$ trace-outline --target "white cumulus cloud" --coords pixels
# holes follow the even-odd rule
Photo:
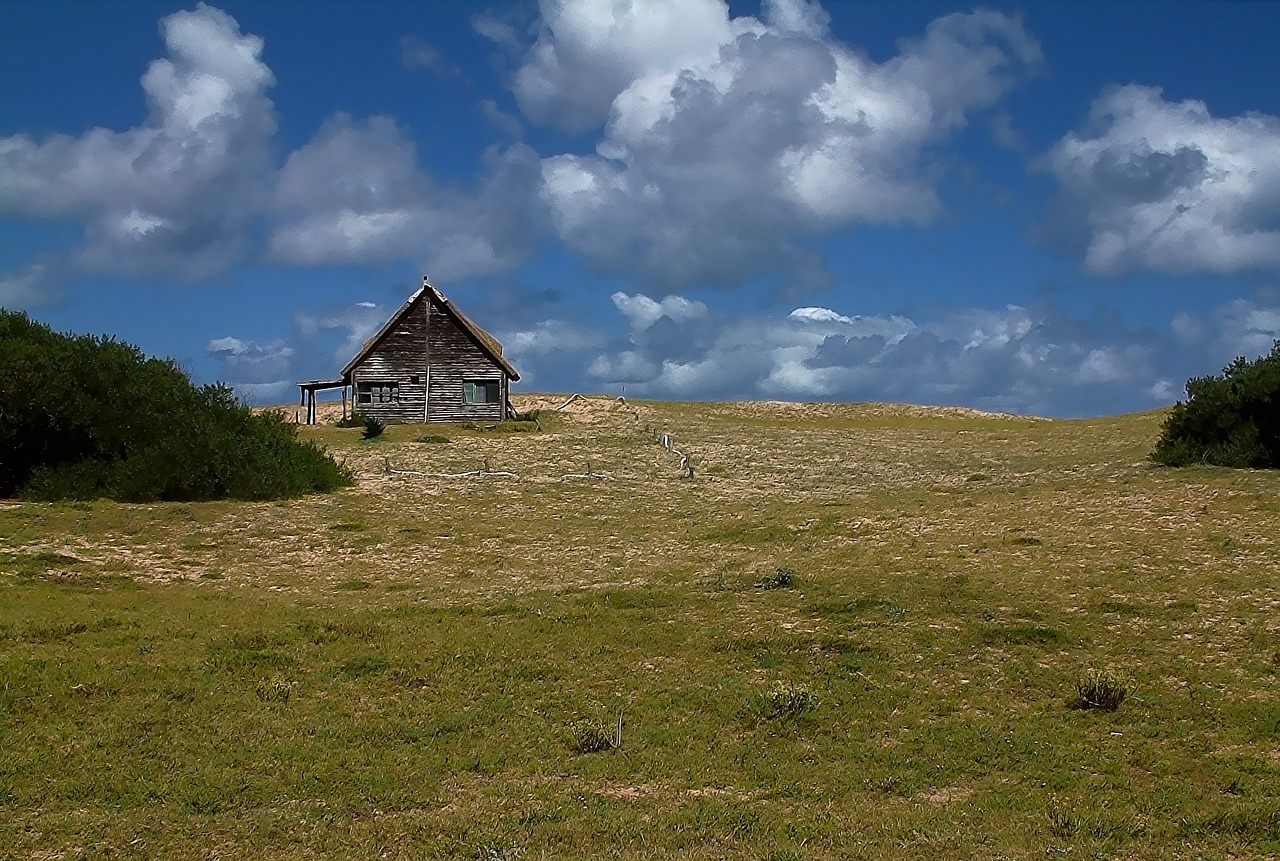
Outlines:
[[[1275,342],[1280,339],[1280,308],[1260,306],[1248,299],[1237,299],[1215,309],[1209,320],[1198,323],[1199,328],[1214,333],[1207,347],[1218,365],[1224,365],[1232,359],[1242,356],[1252,359],[1268,353]]]
[[[226,13],[201,3],[193,10],[174,13],[160,21],[168,56],[152,62],[141,79],[150,114],[142,125],[120,132],[97,127],[78,137],[55,135],[39,141],[22,134],[0,139],[0,214],[23,218],[72,220],[83,226],[84,235],[74,263],[84,271],[130,275],[170,271],[189,278],[204,277],[227,266],[241,255],[245,230],[258,204],[258,194],[267,170],[267,143],[275,130],[274,107],[265,94],[275,78],[261,58],[262,40],[242,33],[236,21]]]
[[[707,312],[707,306],[703,303],[678,296],[672,295],[656,301],[643,294],[630,295],[620,291],[612,294],[611,301],[627,320],[632,328],[638,330],[646,330],[664,316],[676,322],[683,322],[704,316]]]
[[[651,76],[672,76],[693,65],[713,67],[719,48],[733,38],[736,28],[729,18],[727,5],[717,0],[546,0],[541,5],[540,34],[516,75],[514,90],[522,110],[534,122],[551,125],[569,133],[583,132],[602,124],[617,97],[635,83]]]
[[[1040,48],[1016,19],[988,11],[950,15],[932,22],[920,38],[903,40],[898,54],[881,64],[828,37],[825,13],[818,4],[793,0],[766,3],[761,19],[731,16],[720,0],[638,2],[543,2],[542,32],[516,77],[515,92],[528,118],[572,131],[603,129],[594,154],[559,154],[543,159],[541,193],[559,237],[606,272],[640,272],[671,286],[702,282],[734,283],[765,270],[784,270],[815,278],[822,261],[798,241],[807,235],[855,223],[925,222],[939,213],[930,149],[963,127],[973,113],[990,107],[1040,63]]]
[[[232,386],[240,396],[252,401],[275,400],[294,384],[295,348],[283,340],[260,343],[231,336],[209,340],[204,349],[206,354],[219,362],[218,378]]]
[[[1062,187],[1056,213],[1046,227],[1049,240],[1080,256],[1089,271],[1108,276],[1141,269],[1181,272],[1229,273],[1280,265],[1280,118],[1256,112],[1228,118],[1213,117],[1205,103],[1194,100],[1168,102],[1159,88],[1131,85],[1108,90],[1094,103],[1086,130],[1063,136],[1043,161]]]
[[[0,277],[0,307],[14,310],[28,308],[44,303],[50,296],[47,288],[48,268],[45,264],[30,264],[21,271]]]
[[[530,211],[540,173],[537,158],[529,148],[518,144],[492,156],[486,180],[469,194],[442,187],[420,168],[412,139],[390,118],[375,117],[360,121],[340,113],[327,120],[312,141],[290,155],[278,177],[271,206],[283,217],[269,240],[269,256],[286,264],[309,265],[415,259],[435,278],[444,281],[502,271],[520,261],[535,235]]]
[[[956,309],[933,319],[842,313],[835,309],[806,306],[781,315],[727,313],[710,309],[681,319],[657,312],[662,306],[677,307],[693,301],[675,295],[659,300],[647,296],[619,294],[614,303],[627,327],[625,335],[600,347],[579,350],[586,375],[608,391],[621,387],[638,395],[696,399],[765,398],[958,404],[1028,413],[1087,414],[1114,404],[1118,410],[1144,408],[1167,402],[1169,371],[1185,353],[1171,336],[1140,329],[1103,328],[1076,320],[1054,306]]]

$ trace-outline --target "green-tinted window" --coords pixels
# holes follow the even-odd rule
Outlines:
[[[463,390],[464,402],[468,404],[477,404],[498,403],[500,398],[500,381],[467,380],[463,382]]]

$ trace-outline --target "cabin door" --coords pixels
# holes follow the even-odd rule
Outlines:
[[[426,367],[424,395],[424,409],[423,422],[430,422],[430,409],[431,397],[430,393],[431,377],[430,366]]]

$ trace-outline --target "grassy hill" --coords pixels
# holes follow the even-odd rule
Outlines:
[[[543,419],[542,433],[396,425],[371,442],[356,429],[304,428],[356,471],[356,488],[282,503],[0,505],[0,858],[743,858],[773,860],[863,858],[1265,858],[1280,854],[1280,474],[1205,468],[1174,471],[1147,464],[1160,413],[1065,422],[922,408],[829,405],[621,403],[594,398]],[[1081,707],[1077,685],[1099,671],[1122,683],[1130,694],[1115,712]],[[682,479],[678,459],[654,439],[665,432],[692,458],[696,478]],[[527,397],[518,406],[548,408],[564,399]]]

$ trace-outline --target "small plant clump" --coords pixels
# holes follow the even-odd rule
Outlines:
[[[334,422],[335,426],[341,428],[351,428],[362,427],[364,424],[364,417],[359,413],[354,411]]]
[[[287,679],[276,677],[269,679],[259,680],[255,686],[255,694],[260,701],[267,702],[274,702],[287,703],[291,698],[296,687],[295,683]]]
[[[791,719],[798,718],[815,710],[821,701],[806,685],[780,681],[775,683],[764,693],[761,710],[766,719]]]
[[[376,438],[380,436],[384,433],[386,427],[384,421],[372,416],[368,416],[361,419],[364,429],[362,433],[362,438],[368,440]]]
[[[786,567],[778,567],[773,574],[764,576],[761,580],[754,584],[756,588],[760,588],[770,590],[793,587],[795,580],[795,574],[794,570]]]
[[[1114,712],[1122,704],[1129,695],[1131,686],[1128,680],[1108,670],[1090,670],[1076,682],[1076,697],[1072,702],[1072,707],[1080,709],[1096,709]]]
[[[475,855],[476,861],[514,861],[522,856],[523,852],[519,847],[502,843],[492,843],[478,847]]]
[[[1065,840],[1077,837],[1084,828],[1084,819],[1078,814],[1073,812],[1061,810],[1051,810],[1047,813],[1050,824],[1050,833],[1057,838]]]
[[[444,444],[452,442],[449,437],[437,434],[430,434],[418,437],[415,441],[422,444]]]
[[[583,754],[615,749],[621,747],[622,721],[620,716],[616,728],[594,719],[582,718],[572,721],[568,726],[568,743],[571,750]]]

